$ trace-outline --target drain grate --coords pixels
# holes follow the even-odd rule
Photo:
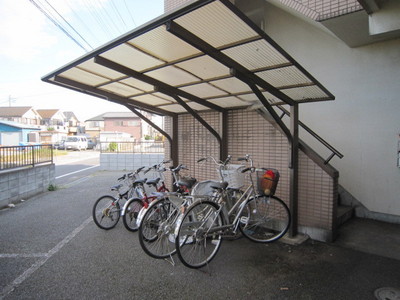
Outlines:
[[[388,287],[385,287],[375,290],[374,294],[377,300],[400,300],[400,290],[395,288]]]

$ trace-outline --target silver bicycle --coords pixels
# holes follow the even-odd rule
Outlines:
[[[217,192],[216,199],[204,200],[199,200],[192,204],[179,219],[176,225],[175,236],[175,245],[178,256],[184,265],[190,268],[200,268],[208,264],[216,255],[221,245],[222,239],[227,236],[232,237],[240,232],[249,239],[255,242],[267,243],[275,241],[284,236],[290,226],[291,218],[289,210],[286,204],[274,194],[279,177],[279,173],[272,169],[257,169],[253,167],[253,163],[249,155],[238,160],[244,160],[250,163],[250,167],[243,169],[243,173],[248,172],[250,180],[249,184],[242,195],[228,212],[227,207],[227,182],[212,186]],[[253,174],[257,174],[257,186],[253,179]]]

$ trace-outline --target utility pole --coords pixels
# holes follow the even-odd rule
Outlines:
[[[9,107],[11,107],[11,102],[15,100],[16,100],[16,98],[12,98],[10,94],[8,98],[9,103]]]

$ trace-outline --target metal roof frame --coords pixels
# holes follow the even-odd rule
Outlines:
[[[269,112],[287,137],[291,146],[291,193],[291,210],[295,217],[290,234],[295,235],[296,231],[298,164],[298,103],[333,100],[334,96],[271,38],[228,0],[200,0],[191,2],[187,5],[137,28],[59,69],[43,77],[43,81],[71,89],[124,105],[162,133],[170,142],[172,160],[178,164],[178,114],[189,113],[209,131],[217,139],[220,146],[220,158],[224,160],[227,153],[227,110],[250,107],[255,101],[260,102]],[[165,132],[143,115],[138,110],[172,117],[172,136]],[[222,127],[220,134],[200,116],[199,111],[214,110],[220,114]],[[289,104],[291,112],[290,129],[288,129],[271,106]]]

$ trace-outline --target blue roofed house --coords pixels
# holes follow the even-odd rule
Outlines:
[[[30,142],[39,142],[38,133],[41,129],[37,126],[23,124],[11,121],[0,120],[0,146],[15,146]]]

